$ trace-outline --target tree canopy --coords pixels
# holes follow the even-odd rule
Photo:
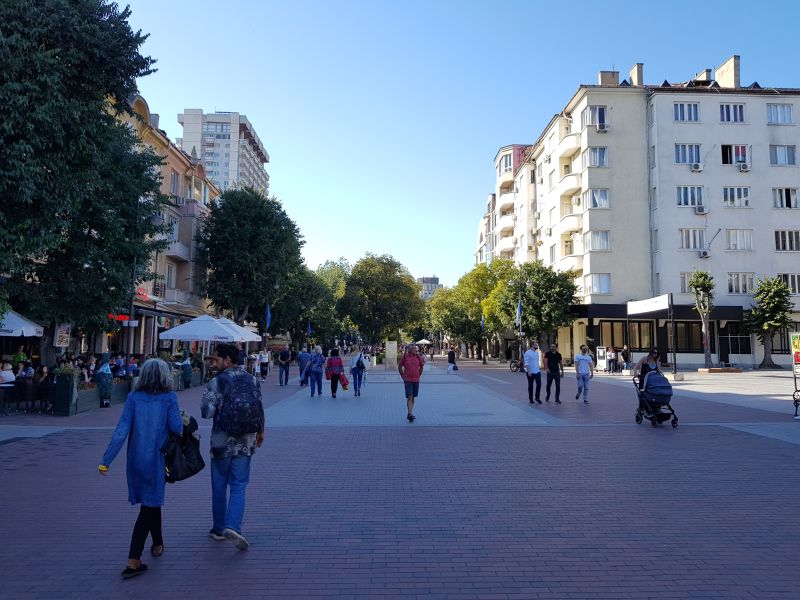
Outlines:
[[[785,281],[779,276],[771,278],[767,277],[759,279],[753,294],[754,304],[751,311],[744,318],[745,329],[750,333],[754,333],[762,343],[764,348],[764,356],[759,368],[777,368],[772,359],[772,340],[775,333],[789,326],[792,322],[791,315],[793,304],[790,291]]]

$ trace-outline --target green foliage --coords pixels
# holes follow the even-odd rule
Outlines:
[[[197,238],[200,260],[208,271],[206,293],[216,307],[232,311],[235,321],[241,323],[251,310],[257,307],[264,308],[276,295],[275,283],[283,285],[289,275],[301,266],[300,249],[303,243],[298,227],[288,216],[277,198],[268,198],[258,191],[251,189],[225,191],[211,208]],[[263,312],[256,319],[259,323],[263,318]]]
[[[326,338],[338,324],[334,309],[335,304],[332,293],[323,280],[306,266],[302,264],[287,275],[272,306],[272,320],[271,331],[276,332],[289,332],[293,341],[302,340],[306,333],[307,325],[310,318],[315,337]],[[263,325],[265,308],[263,306],[259,316],[253,316],[253,320]]]
[[[344,294],[337,304],[337,308],[341,314],[349,315],[365,340],[372,342],[378,341],[387,335],[393,334],[406,325],[421,319],[424,313],[423,301],[419,297],[419,286],[404,266],[389,255],[379,256],[368,254],[355,264],[347,281]]]
[[[352,268],[346,259],[340,258],[338,261],[328,260],[316,269],[317,276],[322,280],[333,296],[334,300],[338,302],[344,295],[347,279],[350,275]]]
[[[714,294],[715,284],[712,276],[709,272],[695,270],[689,280],[688,285],[690,291],[693,297],[695,308],[699,315],[701,320],[705,367],[709,368],[713,366],[712,362],[710,345],[709,340],[710,331],[709,324],[709,318],[714,306]]]
[[[791,317],[793,306],[791,298],[791,293],[785,281],[780,276],[770,278],[768,277],[758,279],[756,287],[753,294],[754,304],[750,313],[745,316],[744,323],[745,328],[748,333],[753,333],[763,342],[766,337],[771,338],[777,330],[788,327],[792,322]]]
[[[0,3],[0,196],[3,200],[0,222],[0,273],[18,279],[31,269],[29,259],[46,260],[53,253],[63,252],[75,231],[81,229],[72,222],[99,202],[99,210],[112,210],[102,198],[106,188],[103,176],[118,166],[124,174],[128,169],[111,161],[120,154],[109,152],[108,143],[119,143],[119,137],[109,132],[117,127],[112,111],[127,112],[128,99],[136,91],[136,79],[152,72],[153,61],[138,52],[146,36],[131,30],[127,21],[130,11],[101,0],[5,0]],[[0,285],[0,310],[5,304],[9,290]],[[140,187],[143,178],[136,175],[127,190]],[[90,305],[94,301],[87,296],[83,300]]]

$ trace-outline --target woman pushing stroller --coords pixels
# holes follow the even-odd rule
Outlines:
[[[639,403],[636,413],[636,424],[641,424],[644,418],[649,420],[654,427],[663,422],[671,419],[673,428],[677,427],[678,419],[670,404],[672,393],[672,386],[659,369],[659,351],[654,348],[635,365],[633,381],[636,387]]]

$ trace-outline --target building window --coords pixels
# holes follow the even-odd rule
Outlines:
[[[676,321],[675,326],[677,341],[675,348],[676,352],[691,353],[700,353],[704,352],[702,341],[702,325],[698,322],[684,322]],[[709,339],[711,352],[715,353],[713,329],[713,323],[710,323]]]
[[[767,103],[768,124],[773,125],[781,125],[792,124],[792,104],[771,104]]]
[[[721,122],[744,123],[744,104],[720,104],[720,118]]]
[[[498,163],[498,177],[504,173],[512,171],[512,158],[511,154],[506,154],[501,157]]]
[[[650,351],[653,346],[653,323],[649,321],[630,321],[630,332],[629,349],[632,351]]]
[[[781,166],[796,165],[796,147],[793,145],[769,145],[770,157],[770,164]]]
[[[611,294],[611,275],[608,273],[600,273],[598,274],[592,274],[584,276],[584,286],[585,294]]]
[[[696,163],[700,163],[700,144],[675,144],[675,163],[679,164]]]
[[[746,229],[726,229],[726,249],[734,251],[747,251],[752,250],[752,230]]]
[[[170,192],[172,195],[179,196],[180,194],[180,177],[178,173],[173,170],[170,173]]]
[[[797,188],[773,188],[773,202],[775,208],[782,208],[793,209],[800,208],[798,205],[797,192]]]
[[[606,124],[608,111],[606,106],[594,105],[585,107],[581,114],[581,127],[582,129],[589,125],[593,125]]]
[[[790,291],[791,295],[800,295],[800,273],[785,273],[783,274],[779,274],[779,276],[786,284]]]
[[[698,103],[674,103],[674,120],[680,122],[699,122],[698,111]]]
[[[722,165],[743,164],[748,164],[747,146],[742,144],[737,144],[733,145],[727,144],[721,145],[722,161]]]
[[[608,189],[590,189],[583,192],[582,197],[584,206],[589,209],[600,208],[609,208]]]
[[[590,167],[607,167],[607,149],[604,147],[589,147],[582,155],[583,168]]]
[[[754,273],[728,273],[728,286],[729,294],[751,294],[754,286]]]
[[[800,323],[794,322],[789,327],[780,330],[773,335],[772,342],[772,350],[773,354],[790,354],[790,339],[789,332],[800,332]]]
[[[692,272],[680,272],[680,293],[691,293],[691,288],[690,290],[689,282],[692,276]]]
[[[775,233],[775,246],[777,251],[791,251],[793,252],[800,251],[800,230],[777,230]]]
[[[552,190],[555,184],[555,170],[552,170],[548,175],[548,190]]]
[[[699,250],[704,249],[704,229],[700,228],[679,229],[680,237],[680,248],[682,249]]]
[[[553,244],[554,245],[551,245],[549,250],[550,260],[550,264],[554,264],[556,260],[557,245]]]
[[[176,273],[175,266],[170,263],[166,263],[166,285],[168,289],[174,289],[176,286]]]
[[[594,231],[585,232],[583,240],[585,252],[592,251],[610,251],[610,232],[607,230],[598,230]]]
[[[677,186],[677,202],[678,206],[703,206],[703,188],[700,186]]]
[[[625,323],[622,321],[601,321],[600,324],[601,336],[600,345],[604,347],[606,346],[616,348],[621,348],[626,343],[624,337],[624,329]]]
[[[723,187],[723,206],[727,208],[742,208],[749,207],[749,187]]]
[[[658,252],[658,231],[659,230],[655,229],[652,231],[651,240],[651,249],[653,253]]]

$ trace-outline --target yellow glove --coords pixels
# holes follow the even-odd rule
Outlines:
[[[106,475],[108,471],[108,467],[106,465],[102,465],[102,464],[98,466],[98,470],[101,475]]]

